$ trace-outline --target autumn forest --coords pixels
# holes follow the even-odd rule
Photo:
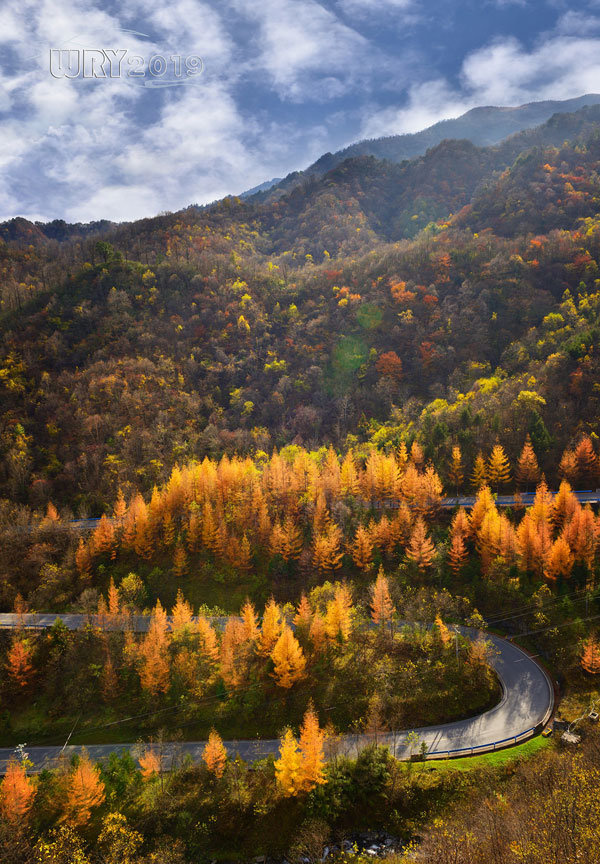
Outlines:
[[[0,225],[0,590],[0,863],[13,864],[190,864],[194,862],[318,862],[326,849],[346,864],[366,861],[376,833],[389,838],[388,860],[465,864],[593,860],[598,840],[598,728],[588,716],[600,703],[600,515],[600,106],[591,105],[487,147],[450,139],[399,163],[361,155],[257,193],[124,224],[8,221]],[[512,748],[438,761],[419,730],[473,719],[501,703],[506,693],[491,636],[509,640],[542,667],[552,689],[550,714],[577,728],[577,747],[565,746],[550,715]],[[568,828],[566,810],[575,799],[577,830]]]

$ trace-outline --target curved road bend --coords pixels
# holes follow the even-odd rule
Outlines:
[[[503,696],[499,704],[492,709],[477,716],[456,722],[377,736],[379,743],[388,745],[397,758],[406,759],[425,743],[429,754],[442,756],[453,750],[449,755],[468,755],[472,748],[491,749],[500,743],[501,748],[516,742],[515,737],[524,740],[532,735],[534,728],[550,719],[554,704],[554,691],[547,674],[532,658],[511,642],[491,634],[485,634],[492,645],[491,664],[498,676],[503,690]],[[279,739],[225,741],[228,752],[250,762],[278,753]],[[80,746],[71,745],[64,747],[25,747],[35,771],[54,766],[61,752],[67,757],[82,750]],[[197,762],[201,757],[205,742],[182,742],[163,746],[166,768],[174,761],[188,755]],[[105,759],[112,753],[133,749],[134,744],[99,744],[86,747],[93,760]],[[372,737],[361,735],[342,736],[341,750],[352,755],[372,741]],[[15,752],[10,748],[0,748],[0,774],[4,773],[7,761]],[[470,638],[476,638],[479,631],[459,626],[459,633]],[[409,731],[414,731],[419,738],[411,746],[405,743]]]

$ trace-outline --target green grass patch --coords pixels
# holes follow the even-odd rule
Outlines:
[[[479,755],[445,760],[432,760],[421,764],[424,770],[448,772],[455,771],[473,771],[485,768],[498,768],[522,759],[528,759],[551,744],[551,740],[538,735],[521,744],[496,751]]]

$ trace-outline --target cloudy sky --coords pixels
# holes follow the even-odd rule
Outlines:
[[[567,98],[600,91],[600,0],[564,3],[559,0],[221,0],[9,0],[0,0],[0,220],[19,215],[42,220],[133,219],[216,199],[308,165],[321,154],[361,138],[416,131],[440,119],[457,116],[477,104],[515,105],[536,99]],[[71,60],[88,52],[86,75],[91,73],[92,52],[113,51],[115,76],[67,78],[56,65],[50,71],[50,50],[69,49]],[[201,57],[201,74],[187,75],[188,63],[193,72],[194,57]]]

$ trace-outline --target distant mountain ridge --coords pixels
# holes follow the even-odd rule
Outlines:
[[[457,118],[441,121],[419,132],[362,140],[334,153],[326,153],[304,170],[293,172],[281,180],[274,179],[243,193],[240,197],[254,197],[258,200],[271,200],[285,193],[298,184],[312,177],[322,177],[346,159],[361,156],[370,156],[398,163],[421,156],[444,140],[463,139],[481,147],[497,144],[514,134],[544,123],[555,114],[571,113],[579,110],[583,107],[600,104],[600,94],[587,94],[570,100],[551,100],[529,103],[516,107],[476,107]]]

